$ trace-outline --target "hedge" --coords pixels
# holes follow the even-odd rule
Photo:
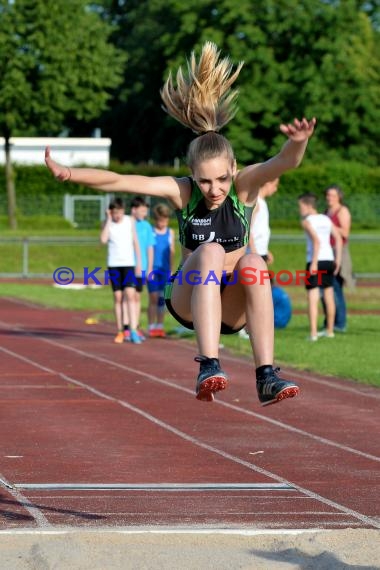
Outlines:
[[[305,161],[300,168],[285,173],[281,179],[278,193],[270,199],[271,219],[279,225],[285,226],[298,221],[297,196],[307,191],[316,193],[320,198],[320,211],[324,208],[324,191],[330,184],[338,184],[344,191],[346,203],[352,211],[354,226],[371,228],[380,226],[380,167],[370,167],[357,163],[337,160],[315,164]],[[60,215],[61,205],[56,201],[63,193],[88,195],[94,193],[93,189],[68,182],[63,184],[56,181],[45,166],[28,166],[14,165],[15,173],[16,192],[21,213],[28,215],[37,212],[29,211],[25,205],[25,200],[38,201],[40,213],[49,214],[49,205],[52,213]],[[189,173],[187,167],[183,165],[176,169],[171,166],[148,164],[135,165],[112,162],[110,168],[116,172],[154,176],[168,175],[177,176],[185,176]],[[4,168],[0,168],[0,202],[2,211],[6,200]]]
[[[339,161],[333,161],[317,164],[303,163],[299,168],[285,173],[281,180],[281,187],[283,192],[290,196],[296,196],[306,191],[311,191],[320,195],[329,184],[337,184],[341,186],[347,197],[361,193],[377,194],[380,187],[380,167],[369,167],[358,163]],[[14,165],[17,194],[31,195],[57,193],[62,192],[62,184],[56,181],[45,166],[30,166]],[[185,166],[175,169],[171,166],[164,166],[145,164],[135,165],[112,162],[110,168],[115,171],[121,173],[141,174],[148,176],[159,176],[163,175],[184,176],[188,175],[188,170]],[[65,183],[65,191],[74,194],[86,194],[93,193],[92,189],[77,184]],[[0,186],[5,192],[5,174],[4,167],[0,169]]]

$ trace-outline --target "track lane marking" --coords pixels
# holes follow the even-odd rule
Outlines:
[[[31,500],[28,500],[15,486],[10,483],[0,474],[0,484],[6,488],[8,492],[17,502],[21,506],[30,514],[37,524],[38,528],[49,528],[53,526],[49,522],[45,516],[36,506],[32,504]]]
[[[5,349],[8,354],[12,354],[17,358],[45,371],[49,371],[59,375],[64,380],[73,384],[81,387],[98,396],[121,406],[131,411],[144,418],[149,422],[200,448],[224,458],[230,461],[262,475],[279,483],[290,486],[307,496],[338,511],[358,520],[367,525],[380,529],[380,521],[338,503],[301,486],[291,482],[280,476],[256,465],[206,443],[172,426],[139,408],[125,401],[107,394],[85,383],[75,379],[67,375],[54,370],[15,352]]]
[[[319,436],[278,420],[273,419],[258,413],[236,405],[220,400],[215,400],[214,404],[222,406],[235,411],[264,421],[281,428],[318,442],[365,458],[373,461],[380,462],[380,457],[373,455],[323,437]],[[42,341],[57,347],[74,352],[80,355],[129,372],[163,385],[189,394],[194,395],[193,391],[189,389],[149,373],[144,372],[123,364],[104,358],[92,353],[53,341],[49,339],[39,338],[35,340]],[[7,349],[0,347],[0,350],[7,351]]]

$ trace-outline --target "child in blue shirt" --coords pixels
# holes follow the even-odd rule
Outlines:
[[[166,334],[163,327],[165,308],[164,289],[171,272],[175,249],[175,239],[174,230],[168,228],[171,210],[167,205],[160,203],[153,208],[154,231],[155,239],[153,262],[153,271],[148,280],[149,302],[148,312],[149,326],[149,337],[154,338],[164,338]]]
[[[131,203],[131,214],[135,221],[136,232],[140,248],[141,260],[141,275],[136,276],[135,299],[138,327],[138,333],[141,340],[145,340],[145,334],[140,330],[141,304],[141,295],[143,291],[144,278],[149,275],[153,268],[153,254],[155,239],[152,225],[146,220],[148,213],[148,204],[142,196],[135,196]],[[128,324],[125,327],[125,335],[127,341],[129,337]]]

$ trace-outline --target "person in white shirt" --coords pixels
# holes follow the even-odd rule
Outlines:
[[[258,253],[269,266],[274,260],[273,255],[269,249],[269,242],[271,233],[269,219],[269,211],[266,198],[271,196],[277,191],[279,183],[279,177],[264,184],[259,190],[254,210],[251,217],[250,230],[247,252]],[[250,339],[246,328],[239,330],[239,337],[246,340]]]
[[[102,229],[100,237],[101,243],[108,244],[107,262],[109,279],[113,292],[115,317],[118,331],[114,339],[114,343],[123,343],[125,338],[124,327],[129,323],[130,336],[129,341],[140,345],[141,340],[136,330],[137,326],[137,309],[135,297],[135,289],[137,281],[136,276],[141,274],[141,263],[140,250],[136,231],[134,218],[125,214],[124,205],[122,199],[116,198],[109,205],[107,212],[107,217]]]
[[[257,199],[255,208],[252,215],[250,229],[249,246],[249,251],[253,253],[257,253],[269,264],[273,263],[274,259],[272,254],[269,249],[269,243],[271,234],[269,220],[269,212],[266,199],[271,196],[277,191],[279,183],[279,177],[266,183],[260,188]]]
[[[328,216],[318,213],[316,206],[317,202],[317,196],[311,193],[306,193],[298,197],[299,210],[301,217],[301,224],[306,233],[307,245],[306,262],[307,277],[305,284],[308,296],[308,310],[310,329],[310,341],[316,341],[321,335],[333,339],[334,333],[335,305],[333,287],[333,277],[339,272],[342,253],[342,238]],[[318,335],[317,331],[318,319],[319,287],[321,288],[326,309],[326,329],[323,334]],[[331,235],[336,240],[335,257],[330,242]]]

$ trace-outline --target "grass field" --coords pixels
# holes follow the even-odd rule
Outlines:
[[[380,366],[377,352],[379,343],[380,325],[380,315],[356,314],[355,311],[377,311],[380,306],[380,287],[358,287],[352,291],[347,291],[347,300],[349,308],[352,312],[349,316],[349,328],[347,333],[338,335],[333,339],[321,339],[316,343],[311,343],[306,340],[308,333],[308,322],[306,312],[306,297],[302,287],[288,287],[287,291],[291,297],[294,313],[287,328],[276,331],[275,345],[276,363],[295,367],[301,370],[308,370],[355,380],[362,383],[380,386]],[[99,321],[108,321],[113,322],[112,295],[109,287],[97,287],[80,290],[71,290],[53,287],[51,283],[43,284],[31,284],[26,281],[22,283],[5,283],[0,281],[0,296],[18,298],[52,307],[85,311],[85,315]],[[250,355],[249,342],[235,335],[222,337],[221,341],[225,347],[239,354]],[[178,324],[168,313],[166,319],[166,329],[175,335]],[[147,325],[145,309],[147,304],[147,296],[146,291],[143,295],[144,311],[142,321],[143,328]],[[189,340],[194,339],[194,335],[189,335]],[[110,330],[110,342],[112,342],[112,334]]]

